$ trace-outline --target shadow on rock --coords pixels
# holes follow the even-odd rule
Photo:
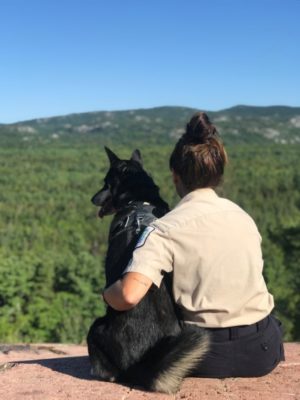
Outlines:
[[[79,379],[90,380],[94,380],[90,374],[90,365],[88,356],[81,356],[79,357],[66,357],[46,359],[42,359],[23,361],[18,362],[18,364],[38,364],[42,366],[63,374],[69,375]]]

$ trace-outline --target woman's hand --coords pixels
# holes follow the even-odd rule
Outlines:
[[[123,278],[117,281],[103,292],[103,298],[106,303],[113,308],[118,311],[125,311],[131,309],[137,305],[142,299],[146,294],[153,283],[151,279],[139,273],[135,272],[127,272]]]

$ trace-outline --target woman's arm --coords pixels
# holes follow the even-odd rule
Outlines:
[[[103,292],[103,298],[106,303],[113,308],[118,311],[123,311],[128,310],[136,306],[142,299],[146,294],[153,283],[152,280],[144,275],[137,272],[127,272],[123,278],[117,281],[109,287]]]

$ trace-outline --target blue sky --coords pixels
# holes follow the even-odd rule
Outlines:
[[[282,105],[300,106],[300,0],[105,0],[2,0],[0,11],[0,122],[7,123],[34,118],[88,111],[146,108],[164,105],[177,105],[209,110],[218,110],[239,104],[260,105]]]

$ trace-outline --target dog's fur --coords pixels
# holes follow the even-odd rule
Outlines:
[[[119,312],[108,306],[106,315],[95,320],[89,331],[87,339],[89,354],[93,375],[103,380],[122,382],[142,386],[149,390],[175,394],[183,378],[191,372],[207,352],[209,345],[209,338],[207,332],[197,326],[181,325],[179,312],[172,299],[170,277],[166,274],[159,289],[154,284],[139,304],[129,311]],[[159,197],[159,189],[143,169],[139,151],[135,149],[130,160],[121,160],[110,150],[105,148],[110,161],[110,168],[104,180],[105,186],[91,199],[94,204],[101,207],[99,217],[115,213],[109,233],[109,244],[105,263],[106,283],[107,287],[119,279],[130,260],[141,230],[153,220],[164,215],[168,210],[168,205]]]

